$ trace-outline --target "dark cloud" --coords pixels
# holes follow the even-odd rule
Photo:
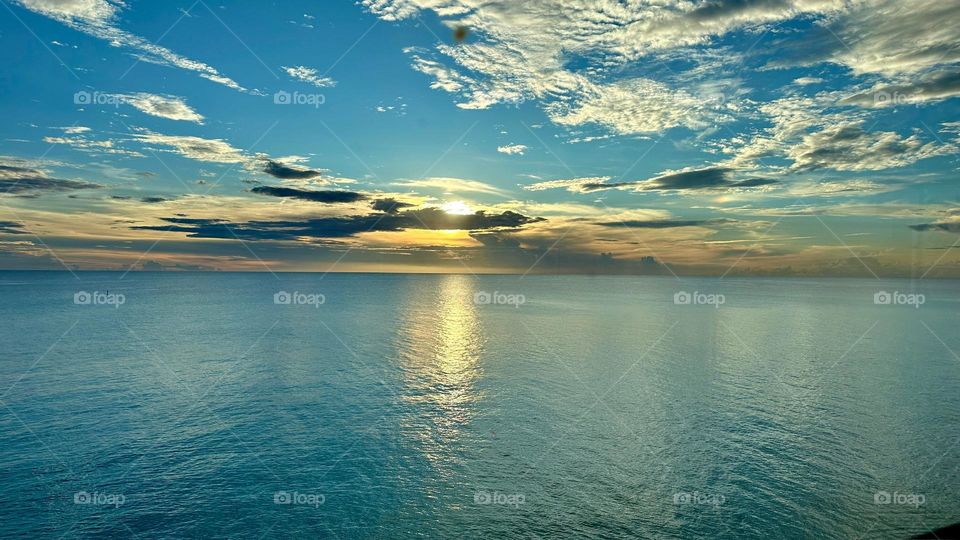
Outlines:
[[[294,167],[272,160],[268,160],[262,171],[279,179],[308,179],[323,175],[321,171]]]
[[[22,223],[11,221],[0,221],[0,233],[5,234],[27,234],[29,231],[24,230],[24,226]]]
[[[436,207],[395,213],[378,213],[363,215],[327,217],[295,221],[252,221],[240,223],[228,223],[220,219],[184,218],[162,218],[171,225],[136,226],[132,229],[183,232],[191,237],[254,240],[294,240],[306,238],[320,239],[349,237],[364,232],[383,231],[394,232],[409,229],[448,230],[487,230],[510,229],[544,220],[508,211],[498,214],[488,214],[482,211],[469,215],[448,214]]]
[[[856,94],[843,99],[840,103],[871,107],[892,106],[917,103],[925,101],[944,99],[960,94],[960,73],[952,71],[938,71],[926,75],[918,80],[907,84],[889,85],[878,86],[869,91]]]
[[[163,197],[153,196],[148,197],[144,197],[140,199],[141,202],[148,203],[152,204],[165,202],[169,200]]]
[[[945,232],[960,233],[960,221],[951,221],[947,222],[940,222],[909,225],[911,229],[922,232],[933,231],[940,231]]]
[[[383,199],[378,199],[372,202],[371,206],[372,210],[393,214],[404,208],[414,207],[415,205],[407,203],[391,198],[385,198]]]
[[[251,189],[252,193],[277,197],[292,198],[324,203],[350,203],[365,199],[368,197],[361,193],[348,191],[330,190],[315,191],[292,188],[269,186],[259,186]]]
[[[751,187],[748,185],[730,181],[728,177],[734,169],[722,167],[712,167],[668,174],[646,180],[610,183],[600,182],[583,184],[580,189],[585,192],[598,191],[608,189],[618,189],[633,188],[638,191],[653,190],[698,190],[731,187]],[[774,180],[767,183],[774,183]]]
[[[729,174],[734,169],[719,167],[701,169],[682,172],[665,175],[649,180],[649,186],[642,189],[671,190],[692,190],[725,187],[732,183],[728,179]]]
[[[717,219],[691,220],[635,220],[604,222],[596,223],[599,225],[607,227],[632,228],[639,228],[660,229],[686,227],[697,227],[722,225],[736,223],[735,220],[723,218]]]
[[[744,180],[731,183],[728,187],[756,187],[776,184],[780,182],[774,179],[766,178],[752,178]]]
[[[103,187],[98,184],[82,181],[51,178],[42,170],[30,167],[4,164],[0,164],[0,194],[10,194],[25,197],[35,197],[45,192],[60,192],[84,189],[93,189]]]
[[[566,187],[569,191],[587,193],[612,189],[643,191],[675,191],[718,190],[734,188],[750,188],[780,183],[776,180],[767,178],[752,178],[739,181],[734,181],[729,178],[736,169],[724,167],[708,167],[702,169],[698,169],[666,174],[645,180],[617,182],[607,182],[602,179],[598,181],[583,183],[576,181],[562,182],[550,181],[532,185],[534,189],[546,189],[550,187]]]

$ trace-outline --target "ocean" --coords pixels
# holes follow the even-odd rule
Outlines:
[[[0,536],[32,538],[902,538],[960,521],[960,334],[960,281],[904,280],[351,274],[44,272],[0,272],[0,427],[1,431]]]

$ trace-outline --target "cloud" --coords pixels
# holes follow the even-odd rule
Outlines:
[[[865,107],[884,107],[917,104],[924,102],[941,100],[960,95],[960,74],[956,71],[937,71],[925,75],[921,78],[900,84],[881,84],[865,92],[858,93],[843,99],[840,103],[857,105]]]
[[[169,50],[140,37],[120,29],[114,25],[117,12],[127,5],[119,0],[15,0],[25,8],[55,20],[73,29],[109,42],[112,46],[131,49],[136,57],[143,61],[195,72],[204,78],[240,91],[247,91],[231,79],[221,74],[214,68],[202,62],[181,56]]]
[[[549,117],[556,124],[573,127],[588,124],[602,125],[615,134],[624,135],[639,133],[658,133],[670,128],[681,126],[699,130],[713,123],[731,118],[713,108],[717,105],[679,88],[672,88],[666,84],[649,79],[637,78],[599,85],[581,83],[581,90],[576,97],[551,103],[545,107]]]
[[[735,154],[729,165],[743,168],[757,168],[763,158],[780,157],[792,162],[788,167],[771,167],[778,172],[803,171],[824,168],[842,171],[878,170],[905,166],[926,158],[942,155],[955,151],[953,146],[932,141],[924,143],[917,131],[906,137],[894,132],[866,131],[862,128],[871,113],[867,111],[847,108],[837,109],[835,104],[845,96],[839,92],[823,92],[814,97],[792,96],[771,101],[760,106],[760,112],[769,115],[772,126],[747,141],[739,137],[732,139],[735,144],[721,144],[717,146],[720,152]]]
[[[317,69],[300,66],[294,67],[283,67],[282,69],[291,77],[298,80],[309,83],[321,88],[336,86],[336,81],[331,78],[318,75]]]
[[[907,2],[896,0],[876,0],[868,2],[852,2],[851,9],[831,22],[828,29],[840,39],[834,39],[826,53],[828,60],[849,66],[856,74],[875,73],[889,76],[923,72],[938,65],[960,62],[960,38],[953,29],[960,25],[960,3],[935,0],[914,0]]]
[[[28,231],[25,230],[23,224],[19,222],[11,221],[0,221],[0,234],[28,234]]]
[[[382,199],[378,199],[372,202],[371,207],[373,210],[392,214],[397,212],[404,208],[414,207],[415,205],[397,200],[392,198],[386,198]]]
[[[117,147],[114,141],[110,140],[94,140],[81,135],[69,137],[44,137],[43,141],[50,144],[58,144],[70,146],[75,150],[92,154],[105,154],[124,155],[134,157],[144,157],[141,153]]]
[[[155,196],[147,196],[149,197],[144,197],[140,199],[141,202],[151,204],[155,204],[165,202],[171,200],[163,197]]]
[[[145,93],[126,94],[117,94],[118,98],[145,113],[154,116],[174,120],[193,122],[200,124],[205,119],[185,103],[184,99],[174,96],[167,96]]]
[[[14,162],[15,164],[9,163],[0,163],[0,194],[5,194],[23,197],[35,197],[45,193],[63,192],[86,189],[94,189],[104,187],[98,184],[82,181],[53,178],[49,176],[46,170],[30,166],[25,163]]]
[[[637,181],[609,182],[609,177],[592,177],[564,180],[545,181],[523,187],[528,190],[535,191],[549,189],[564,188],[568,191],[576,193],[588,193],[612,189],[636,191],[684,191],[707,190],[723,190],[739,188],[752,188],[778,184],[777,180],[766,178],[754,178],[738,181],[731,180],[730,175],[736,170],[726,167],[709,167],[700,169],[689,169],[668,172],[650,179]]]
[[[922,232],[933,231],[937,231],[955,233],[960,233],[960,221],[943,221],[939,222],[908,225],[911,229]]]
[[[219,163],[241,163],[247,161],[240,150],[233,147],[228,143],[220,139],[208,139],[192,136],[177,136],[152,133],[144,133],[133,135],[136,139],[144,143],[161,145],[170,147],[173,152],[194,160]]]
[[[809,85],[824,83],[824,79],[817,77],[812,77],[806,76],[808,77],[801,77],[794,79],[793,84],[802,86]]]
[[[272,160],[267,160],[263,169],[263,172],[280,179],[308,179],[323,175],[321,171],[294,167],[278,161]]]
[[[658,229],[689,227],[703,227],[724,225],[736,223],[736,220],[721,218],[715,219],[689,220],[634,220],[620,221],[600,222],[596,224],[606,227],[619,228],[635,228]]]
[[[565,189],[570,192],[577,193],[584,193],[590,191],[583,186],[589,186],[603,184],[611,178],[609,177],[582,177],[582,178],[554,180],[539,182],[523,186],[523,189],[530,191],[539,191],[553,189]]]
[[[278,221],[251,221],[240,223],[229,223],[221,219],[185,218],[161,218],[171,225],[133,226],[132,229],[161,231],[184,232],[190,237],[253,240],[307,240],[351,237],[366,232],[398,232],[410,229],[439,230],[482,230],[513,229],[544,220],[508,211],[497,214],[488,214],[482,211],[469,215],[448,214],[437,208],[425,208],[394,213],[376,213],[364,215],[326,217],[302,220]]]
[[[672,190],[691,190],[723,187],[732,184],[727,177],[733,170],[725,167],[711,167],[702,169],[694,169],[671,173],[662,175],[636,184],[641,189]]]
[[[903,187],[897,184],[891,185],[883,184],[863,179],[854,179],[843,181],[826,181],[807,183],[791,184],[787,190],[791,195],[804,196],[857,196],[867,194],[873,194],[894,191]]]
[[[468,192],[488,194],[488,195],[507,196],[507,192],[501,189],[479,181],[466,179],[443,177],[431,177],[418,180],[405,180],[392,183],[398,186],[420,188],[431,188],[453,193]]]
[[[497,149],[498,152],[510,155],[523,155],[526,150],[527,150],[527,146],[520,144],[510,144],[512,145],[499,146]]]
[[[333,190],[313,191],[285,187],[263,186],[259,186],[251,189],[251,192],[262,195],[287,198],[293,198],[315,202],[328,203],[350,203],[366,199],[366,195],[357,192]]]
[[[860,121],[834,125],[814,133],[804,135],[800,142],[787,151],[787,157],[793,161],[792,169],[808,170],[826,168],[842,171],[880,170],[893,167],[901,167],[926,158],[944,154],[949,148],[932,143],[925,143],[915,134],[905,138],[894,132],[865,132]]]
[[[622,75],[638,62],[659,52],[707,44],[712,37],[752,26],[786,20],[806,14],[832,13],[844,5],[841,0],[727,0],[708,2],[667,1],[655,2],[624,2],[617,0],[544,0],[536,2],[456,0],[363,0],[362,4],[381,19],[393,21],[418,18],[421,12],[431,11],[449,26],[469,27],[476,40],[455,45],[439,44],[434,51],[410,47],[413,68],[431,77],[430,87],[458,95],[458,108],[483,109],[499,104],[515,104],[527,101],[538,102],[554,123],[569,126],[598,124],[617,134],[659,132],[679,125],[696,129],[728,118],[726,112],[735,108],[721,100],[709,100],[658,79]],[[696,64],[681,75],[696,76],[700,56],[687,55],[682,60]]]

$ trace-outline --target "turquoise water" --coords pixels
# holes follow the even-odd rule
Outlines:
[[[960,392],[959,281],[708,279],[632,277],[163,273],[2,273],[0,277],[0,392],[2,537],[279,538],[900,538],[960,521]],[[874,303],[879,291],[901,293],[891,304]],[[675,293],[691,292],[691,304],[675,303]],[[291,303],[275,303],[274,293],[291,292]],[[923,303],[905,304],[909,294],[923,294]]]

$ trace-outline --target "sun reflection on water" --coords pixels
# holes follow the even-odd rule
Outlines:
[[[464,426],[469,423],[475,414],[475,404],[479,398],[475,384],[481,373],[479,361],[483,345],[483,334],[473,301],[472,278],[461,275],[449,275],[442,278],[439,288],[426,291],[417,291],[412,297],[404,323],[400,325],[399,334],[401,366],[404,370],[405,398],[416,407],[416,417],[409,419],[405,427],[413,433],[423,452],[435,465],[443,465],[452,445],[461,439]]]

